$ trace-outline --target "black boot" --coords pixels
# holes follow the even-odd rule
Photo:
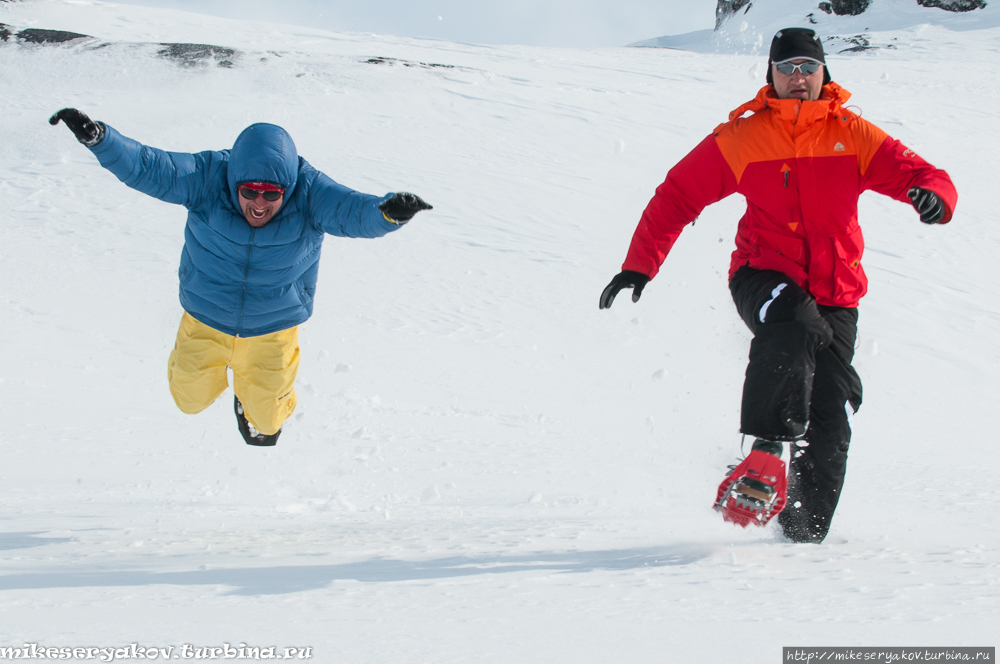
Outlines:
[[[234,406],[237,418],[239,430],[244,439],[248,445],[257,446],[275,446],[282,429],[271,435],[261,434],[249,422],[245,416],[243,406],[236,396]]]
[[[778,521],[786,538],[797,543],[820,543],[824,540],[829,528],[829,520],[815,513],[814,506],[816,491],[812,481],[815,470],[809,458],[795,457],[796,452],[793,446],[793,457],[790,462],[788,504],[786,508],[778,517]]]
[[[789,473],[788,507],[779,515],[778,520],[786,537],[794,542],[810,543],[821,543],[828,534],[844,481],[848,444],[844,442],[823,444],[819,441],[813,441],[807,447],[793,445]]]

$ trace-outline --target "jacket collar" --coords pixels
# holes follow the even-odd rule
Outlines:
[[[804,101],[796,99],[778,99],[772,85],[763,86],[758,92],[755,98],[743,104],[729,114],[729,123],[741,117],[748,111],[755,113],[768,109],[779,114],[780,119],[792,122],[798,118],[799,122],[811,123],[824,118],[829,115],[855,117],[853,113],[844,109],[843,105],[852,95],[834,81],[823,86],[820,99],[815,101]]]

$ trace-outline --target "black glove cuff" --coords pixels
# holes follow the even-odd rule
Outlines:
[[[398,226],[406,225],[405,224],[412,219],[413,214],[405,219],[395,219],[389,216],[385,211],[381,211],[384,219],[391,224]]]
[[[94,123],[97,129],[96,135],[90,139],[78,139],[80,143],[89,148],[95,146],[101,142],[105,135],[105,128],[103,123],[98,121]]]

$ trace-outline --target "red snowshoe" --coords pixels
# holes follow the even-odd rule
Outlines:
[[[763,526],[772,518],[782,511],[787,501],[787,477],[785,464],[780,457],[759,449],[752,449],[750,453],[720,484],[714,508],[721,513],[724,519],[744,527],[751,524]]]

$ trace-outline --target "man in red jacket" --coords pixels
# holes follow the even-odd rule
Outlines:
[[[770,48],[767,82],[754,99],[734,110],[728,119],[671,170],[642,215],[621,270],[601,294],[600,308],[609,308],[620,289],[632,288],[633,303],[655,275],[683,228],[708,205],[737,192],[746,196],[747,210],[740,221],[729,273],[731,291],[738,311],[753,334],[742,399],[741,431],[756,438],[749,455],[720,485],[715,506],[726,519],[744,525],[762,525],[775,515],[789,540],[818,543],[825,538],[842,489],[851,434],[850,419],[863,400],[860,379],[851,365],[857,331],[857,306],[868,285],[861,263],[863,240],[857,217],[857,201],[862,192],[869,189],[913,205],[925,224],[950,222],[958,196],[948,175],[843,106],[850,94],[830,79],[821,42],[811,29],[789,28],[776,33]],[[781,458],[783,442],[791,443],[789,472]]]

